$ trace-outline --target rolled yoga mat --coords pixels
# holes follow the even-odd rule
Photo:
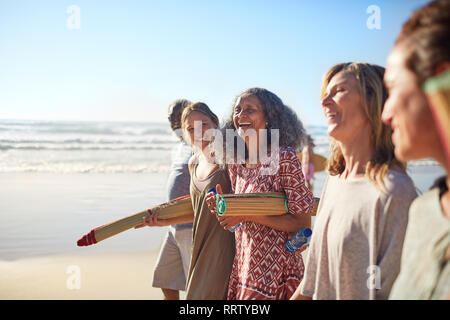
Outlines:
[[[188,215],[193,215],[192,203],[189,195],[177,198],[150,209],[126,217],[93,229],[88,233],[80,238],[77,242],[77,246],[87,246],[93,244],[139,225],[143,223],[143,218],[149,213],[158,213],[158,219],[166,219]]]
[[[234,194],[216,194],[216,200],[218,215],[236,216],[259,215],[282,215],[288,213],[287,200],[284,193],[280,192],[268,192],[266,193],[256,193]],[[319,201],[319,198],[315,198],[314,208],[311,216],[316,214]]]
[[[189,195],[187,195],[170,201],[155,207],[92,229],[90,232],[82,236],[77,242],[77,246],[87,246],[91,245],[125,231],[141,224],[144,217],[149,213],[158,213],[158,219],[165,219],[189,215],[193,215],[192,203]],[[281,215],[287,213],[286,200],[284,193],[278,192],[271,192],[269,193],[237,194],[216,194],[218,207],[218,213],[221,215],[237,216],[250,215]],[[314,210],[311,215],[315,215],[317,208],[319,198],[315,198]]]

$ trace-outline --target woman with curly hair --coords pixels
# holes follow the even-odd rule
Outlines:
[[[267,89],[253,88],[247,90],[238,96],[233,104],[232,113],[226,124],[226,128],[235,132],[245,143],[245,155],[243,163],[237,161],[227,164],[228,172],[230,177],[232,193],[238,194],[281,191],[285,193],[287,200],[288,213],[278,216],[262,216],[218,217],[221,225],[226,229],[241,224],[235,233],[236,253],[229,282],[228,299],[287,299],[292,295],[302,279],[304,266],[300,251],[292,253],[287,250],[285,246],[288,234],[305,227],[310,227],[314,199],[312,194],[306,186],[300,163],[296,152],[300,149],[305,131],[302,124],[292,110],[283,103],[281,99]],[[208,206],[213,213],[217,212],[215,197],[211,192],[207,199]],[[222,188],[218,185],[216,189],[220,193]]]
[[[322,87],[322,107],[328,123],[328,133],[331,139],[331,153],[327,169],[329,175],[324,185],[308,253],[304,279],[293,298],[333,299],[387,299],[393,283],[400,268],[400,258],[408,217],[408,210],[413,199],[417,196],[413,182],[406,173],[404,164],[395,158],[391,137],[391,128],[381,122],[381,115],[387,96],[387,91],[383,84],[384,68],[369,63],[341,63],[331,68],[325,75]]]

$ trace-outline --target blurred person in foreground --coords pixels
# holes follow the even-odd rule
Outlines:
[[[383,120],[393,128],[392,140],[394,144],[396,157],[404,161],[426,158],[435,159],[445,170],[447,175],[437,180],[431,190],[421,196],[411,205],[409,222],[406,234],[403,252],[401,259],[401,270],[391,292],[390,299],[450,299],[450,194],[448,190],[450,179],[448,175],[450,168],[444,154],[444,144],[450,142],[440,139],[437,122],[450,120],[433,118],[430,101],[423,89],[424,83],[431,78],[450,72],[450,1],[433,1],[415,12],[404,25],[387,60],[387,68],[384,80],[390,93],[383,114]],[[450,108],[449,104],[443,108]]]

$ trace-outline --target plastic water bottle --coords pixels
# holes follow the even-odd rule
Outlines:
[[[291,252],[294,252],[298,250],[305,244],[309,243],[311,235],[312,235],[312,230],[309,228],[303,228],[299,230],[292,236],[292,237],[287,240],[286,245],[287,250]]]
[[[230,232],[234,232],[236,231],[242,226],[242,222],[241,222],[229,229]]]

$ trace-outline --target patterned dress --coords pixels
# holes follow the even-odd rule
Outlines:
[[[260,224],[246,221],[235,233],[236,247],[236,252],[229,284],[228,299],[232,300],[236,299],[240,300],[267,299],[277,300],[290,298],[300,283],[303,276],[304,266],[301,254],[297,252],[292,253],[287,250],[285,246],[288,234]],[[287,197],[289,213],[296,215],[312,212],[314,199],[312,193],[306,186],[300,163],[294,149],[282,146],[276,154],[271,158],[269,163],[259,165],[255,168],[250,169],[238,164],[229,165],[228,170],[231,182],[232,192],[236,194],[264,192],[284,191]]]

